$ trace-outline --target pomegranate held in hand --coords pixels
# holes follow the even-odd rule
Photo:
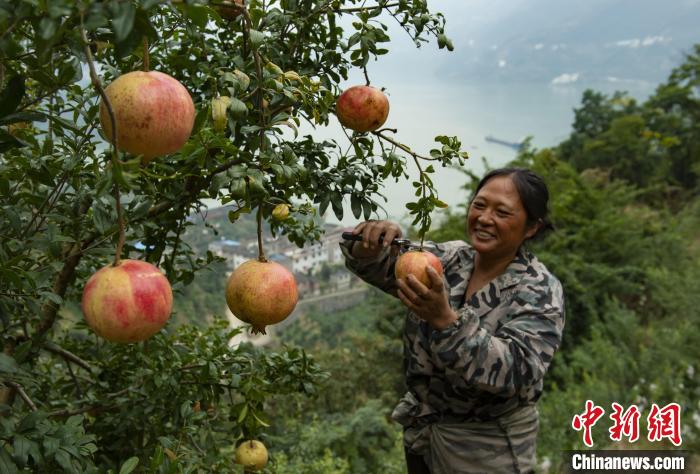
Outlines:
[[[123,260],[116,267],[111,265],[104,267],[91,276],[84,288],[82,298],[82,310],[87,323],[98,335],[112,342],[129,343],[145,340],[160,330],[166,323],[170,316],[173,298],[171,287],[167,279],[158,268],[147,262],[136,260]]]
[[[439,275],[442,275],[443,269],[440,260],[433,254],[427,251],[411,250],[401,255],[397,260],[395,267],[395,277],[398,279],[405,279],[410,274],[414,275],[422,284],[429,288],[432,286],[431,280],[427,272],[427,267],[431,266],[436,270]]]
[[[228,280],[226,290],[226,301],[231,312],[239,319],[253,326],[253,333],[264,333],[267,325],[278,323],[288,317],[295,308],[298,298],[296,282],[292,273],[283,266],[274,262],[261,262],[257,260],[249,260],[242,264],[233,271]]]
[[[339,97],[336,104],[336,113],[342,125],[357,132],[365,132],[377,130],[384,124],[388,116],[389,110],[389,102],[385,94],[379,89],[369,86],[360,86],[351,87],[343,92]]]
[[[182,84],[169,75],[155,71],[146,72],[134,71],[120,76],[106,87],[105,91],[114,112],[117,127],[118,148],[123,151],[143,156],[146,163],[155,157],[173,153],[179,150],[189,138],[194,124],[195,112],[193,101],[188,92]],[[100,120],[103,132],[109,141],[114,141],[110,117],[104,101],[100,105]]]

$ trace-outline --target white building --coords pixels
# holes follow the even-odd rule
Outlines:
[[[318,242],[300,249],[296,249],[293,255],[293,272],[298,273],[317,272],[324,263],[332,264],[339,263],[343,261],[342,253],[339,246],[342,232],[351,230],[351,228],[340,227],[332,226],[334,227],[327,226],[325,233]]]

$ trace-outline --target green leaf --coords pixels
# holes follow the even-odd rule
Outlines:
[[[237,420],[239,424],[243,422],[243,421],[246,417],[248,412],[248,404],[244,404],[239,415]]]
[[[70,454],[62,448],[59,448],[55,454],[54,458],[59,465],[67,472],[74,472],[74,466],[72,465],[71,458]]]
[[[0,448],[0,471],[4,474],[15,474],[19,472],[15,464],[10,457],[9,453],[3,448]]]
[[[32,112],[24,112],[12,113],[4,117],[0,118],[0,124],[4,125],[13,123],[22,122],[45,122],[47,117],[44,113],[38,112],[30,111]]]
[[[81,130],[72,123],[60,117],[51,115],[47,117],[53,122],[63,128],[70,130],[76,134],[80,134]]]
[[[28,456],[30,448],[30,441],[22,435],[16,435],[14,439],[13,446],[14,454],[13,456],[20,466],[24,466],[27,464]]]
[[[192,134],[193,135],[197,134],[200,130],[203,125],[206,121],[210,114],[210,105],[203,105],[201,109],[197,114],[194,123]]]
[[[243,72],[239,70],[234,70],[233,73],[230,73],[234,79],[232,82],[236,85],[241,92],[243,92],[247,90],[250,84],[250,79],[248,75]],[[225,73],[224,77],[228,77]]]
[[[0,129],[0,152],[4,152],[12,148],[28,146],[29,144],[15,137],[4,130]]]
[[[58,295],[52,292],[46,291],[44,291],[40,293],[40,295],[45,298],[59,306],[63,304],[63,299]]]
[[[125,2],[111,3],[110,5],[113,13],[112,24],[113,30],[115,35],[115,39],[117,43],[124,41],[132,31],[136,14],[136,9],[130,0]]]
[[[41,39],[45,40],[49,40],[55,35],[59,28],[60,24],[60,20],[51,18],[46,16],[39,22],[39,35]]]
[[[371,216],[372,208],[372,202],[368,200],[363,200],[362,204],[363,210],[363,216],[365,220],[369,220]]]
[[[158,33],[150,22],[149,15],[145,13],[142,9],[137,9],[133,26],[133,27],[127,37],[121,41],[116,41],[116,53],[119,58],[125,58],[138,48],[143,44],[143,38],[146,37],[152,41],[158,37]]]
[[[362,211],[362,202],[358,196],[358,195],[353,193],[351,196],[351,207],[353,214],[356,219],[359,219],[361,215]]]
[[[60,65],[57,80],[58,84],[69,84],[80,81],[82,78],[82,68],[80,62],[77,57],[73,56]]]
[[[343,214],[342,195],[338,192],[333,192],[331,196],[331,204],[334,212],[336,216],[339,220],[342,220]]]
[[[234,118],[238,119],[246,116],[248,112],[248,109],[244,102],[234,97],[232,97],[228,108],[231,112],[231,114]]]
[[[436,207],[441,208],[447,208],[448,206],[448,204],[436,198],[433,198],[432,200]]]
[[[120,469],[119,474],[130,474],[136,468],[139,463],[139,458],[137,457],[132,457],[123,463]]]
[[[328,206],[330,203],[330,194],[328,193],[324,193],[321,197],[321,199],[319,207],[319,215],[323,216],[326,211]]]
[[[7,85],[0,94],[0,117],[8,116],[16,110],[25,94],[25,81],[24,77],[18,75],[13,77],[8,81]]]
[[[195,25],[200,28],[205,28],[209,19],[209,10],[207,7],[200,5],[186,5],[184,9],[187,17],[190,18]]]
[[[8,373],[12,373],[17,372],[19,368],[14,358],[10,356],[0,352],[0,372]]]
[[[251,29],[250,32],[250,41],[253,48],[257,48],[263,43],[265,39],[265,35],[261,32],[257,30]]]

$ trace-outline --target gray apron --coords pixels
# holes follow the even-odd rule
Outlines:
[[[421,409],[420,403],[410,391],[402,398],[391,417],[404,426],[404,444],[411,453],[422,455],[432,474],[468,474],[529,473],[534,472],[536,457],[536,441],[539,424],[538,412],[534,405],[523,406],[509,414],[492,421],[461,421],[445,420],[429,423],[420,423],[420,417],[415,416]]]

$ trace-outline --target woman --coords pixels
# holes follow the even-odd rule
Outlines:
[[[403,425],[408,473],[524,473],[534,471],[538,414],[535,405],[542,392],[544,374],[560,344],[564,325],[564,303],[561,283],[522,245],[553,228],[547,217],[548,191],[543,179],[528,169],[508,168],[490,171],[479,183],[468,210],[467,232],[471,245],[461,241],[438,244],[433,252],[439,257],[444,269],[443,277],[430,268],[431,286],[425,286],[410,274],[404,281],[393,277],[397,252],[388,243],[403,234],[397,224],[386,221],[369,221],[359,224],[352,233],[362,235],[362,241],[341,243],[348,268],[366,281],[399,298],[408,310],[404,335],[405,376],[408,390],[391,416]]]

